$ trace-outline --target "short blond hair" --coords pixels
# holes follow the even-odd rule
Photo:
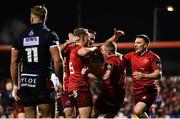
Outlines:
[[[74,28],[73,35],[78,36],[84,35],[88,35],[88,30],[84,28],[80,27],[75,29]]]
[[[31,8],[31,14],[33,14],[37,16],[37,18],[38,16],[40,20],[44,21],[47,16],[48,12],[47,7],[46,9],[45,5],[37,5]]]

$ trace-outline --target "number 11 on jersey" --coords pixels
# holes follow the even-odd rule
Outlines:
[[[37,47],[32,47],[30,48],[26,48],[25,50],[27,53],[27,61],[30,62],[38,62],[38,52]]]

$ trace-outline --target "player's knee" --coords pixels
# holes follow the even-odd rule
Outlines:
[[[64,115],[66,116],[64,117],[69,118],[74,118],[74,115],[69,113]]]
[[[134,108],[133,113],[139,117],[144,117],[144,113],[146,109],[146,104],[142,102],[139,102],[139,104],[138,102]]]
[[[134,110],[133,114],[137,116],[138,117],[142,117],[140,116],[144,113],[142,111],[135,109]]]
[[[65,112],[65,117],[68,118],[75,118],[75,116],[74,112]]]

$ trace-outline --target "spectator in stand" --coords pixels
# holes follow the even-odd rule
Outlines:
[[[15,101],[13,97],[12,96],[12,89],[13,89],[11,80],[7,80],[5,84],[5,90],[2,94],[2,99],[4,110],[4,116],[5,114],[7,118],[11,118],[14,116],[12,114]]]

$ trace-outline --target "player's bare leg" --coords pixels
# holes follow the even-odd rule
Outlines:
[[[75,118],[76,116],[76,111],[74,107],[70,108],[65,108],[64,110],[65,116],[65,118]]]
[[[92,107],[82,107],[80,108],[79,109],[79,117],[82,118],[90,118],[92,110]]]
[[[36,118],[36,106],[27,106],[29,107],[24,107],[25,117],[28,118]]]
[[[55,115],[55,105],[47,104],[40,104],[38,105],[40,113],[42,114],[42,118],[53,118]]]
[[[138,116],[140,118],[149,118],[146,112],[145,112],[147,105],[143,102],[139,102],[135,105],[134,110],[134,114]]]

